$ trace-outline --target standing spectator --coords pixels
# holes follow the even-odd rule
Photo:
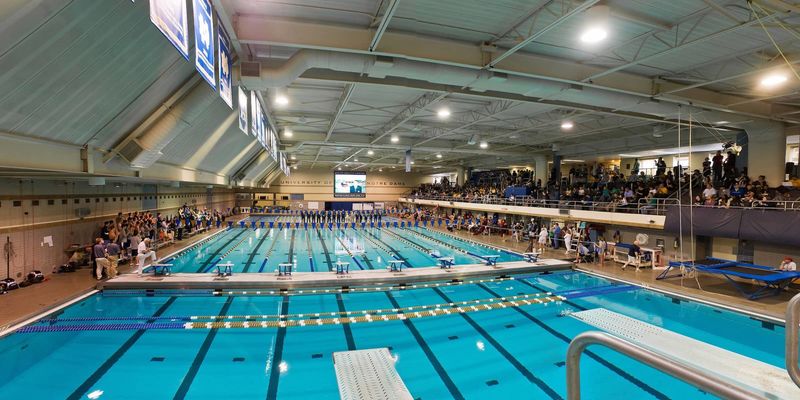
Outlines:
[[[727,183],[729,184],[735,180],[737,175],[736,170],[736,156],[734,152],[729,150],[723,166],[724,170],[724,176]]]
[[[712,164],[709,158],[710,157],[705,157],[705,158],[702,164],[702,175],[706,178],[710,178],[712,173],[712,168],[711,166]]]
[[[569,255],[570,250],[571,252],[572,236],[572,232],[571,228],[567,227],[568,228],[565,228],[564,240],[566,249],[565,254],[565,255]]]
[[[667,168],[666,163],[663,159],[663,157],[659,157],[656,163],[656,176],[661,176],[665,174]]]
[[[93,247],[93,256],[95,259],[96,266],[95,269],[95,275],[97,280],[101,280],[104,268],[109,268],[110,263],[106,255],[106,246],[102,237],[98,237],[94,246]]]
[[[552,231],[553,235],[552,240],[552,246],[555,250],[559,248],[559,242],[562,231],[561,230],[558,223],[555,223],[553,228]]]
[[[721,181],[722,177],[723,165],[723,157],[721,151],[717,151],[716,155],[712,159],[712,164],[713,180],[716,182]]]
[[[637,157],[634,162],[633,166],[631,170],[631,177],[635,177],[639,174],[640,166],[639,160]]]
[[[543,224],[539,233],[538,243],[539,245],[539,254],[543,254],[547,243],[548,237],[548,232],[547,227]]]
[[[109,278],[115,278],[117,275],[117,270],[121,248],[117,243],[113,241],[107,244],[105,249],[107,258],[109,262],[107,274]]]

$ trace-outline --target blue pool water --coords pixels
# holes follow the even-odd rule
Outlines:
[[[564,360],[568,343],[575,335],[593,328],[564,314],[568,311],[603,307],[778,366],[783,364],[783,328],[743,315],[633,287],[614,286],[624,290],[595,295],[613,282],[575,271],[517,276],[512,280],[377,292],[275,295],[243,295],[241,290],[217,295],[198,290],[161,292],[149,297],[138,291],[109,291],[89,297],[28,327],[45,331],[36,333],[14,333],[0,340],[0,391],[2,398],[61,399],[159,399],[180,398],[203,399],[338,399],[338,392],[332,359],[332,352],[387,347],[397,360],[396,368],[415,399],[560,399],[566,397]],[[182,329],[189,316],[300,314],[393,308],[547,292],[566,293],[567,301],[398,321],[278,328]],[[593,348],[582,364],[584,398],[598,399],[705,399],[711,396],[627,358],[601,348]],[[100,325],[145,324],[111,330],[94,330]],[[173,324],[178,328],[156,329],[157,324]]]
[[[351,270],[364,269],[385,269],[389,266],[388,260],[403,259],[407,268],[431,267],[439,264],[437,257],[453,257],[455,265],[477,264],[484,263],[486,255],[499,255],[498,262],[518,261],[522,259],[519,255],[469,242],[421,227],[412,228],[386,227],[381,228],[359,227],[314,227],[310,225],[293,228],[297,217],[282,216],[278,217],[252,217],[247,220],[248,225],[255,222],[256,228],[241,228],[237,225],[185,251],[166,261],[173,264],[173,272],[190,273],[214,272],[216,263],[233,263],[233,273],[273,272],[280,263],[294,263],[294,271],[305,272],[333,271],[336,261],[349,262]],[[265,222],[265,228],[260,228],[261,221]],[[291,229],[285,226],[291,222]],[[270,221],[273,227],[269,228]]]

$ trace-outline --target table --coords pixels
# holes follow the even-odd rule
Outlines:
[[[538,261],[539,253],[531,252],[522,253],[524,258],[527,262],[534,263]]]
[[[232,263],[226,263],[222,264],[218,264],[216,265],[217,273],[218,276],[231,276],[232,274],[232,268],[234,264]]]
[[[292,275],[293,263],[281,263],[279,264],[278,265],[278,274],[279,276],[288,275]]]
[[[348,274],[349,272],[349,267],[350,263],[348,262],[337,261],[335,264],[336,268],[336,274]]]
[[[389,260],[390,268],[389,266],[390,271],[397,271],[402,272],[402,270],[404,262],[403,260]]]
[[[499,255],[485,255],[487,256],[482,256],[485,258],[487,267],[488,266],[496,266],[497,264],[497,259],[501,256]]]
[[[440,268],[444,269],[448,269],[453,267],[454,263],[454,258],[452,257],[440,257],[438,259],[440,263]]]
[[[153,264],[150,266],[153,270],[154,276],[161,275],[168,276],[172,274],[171,268],[174,264]],[[159,272],[159,268],[161,269]]]

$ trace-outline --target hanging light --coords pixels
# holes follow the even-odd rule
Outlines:
[[[399,136],[395,135],[392,135],[391,138],[391,142],[394,143],[398,143],[399,141]]]
[[[367,154],[371,156],[372,155],[374,155],[374,151],[372,150],[368,150]]]
[[[563,120],[561,124],[561,129],[564,130],[571,130],[574,126],[573,122],[569,120]]]
[[[592,45],[600,42],[606,39],[609,35],[608,31],[609,7],[605,5],[599,5],[591,8],[586,11],[585,22],[585,26],[579,37],[581,42]]]
[[[761,86],[768,88],[772,88],[780,85],[786,82],[788,78],[785,74],[781,73],[774,73],[766,76],[760,81]]]
[[[481,141],[479,145],[479,146],[481,149],[485,149],[488,148],[488,142],[484,141]]]
[[[437,116],[441,119],[446,119],[450,117],[451,113],[450,109],[448,107],[444,106],[437,111]]]
[[[279,94],[275,97],[274,101],[276,105],[281,106],[285,106],[289,104],[289,100],[287,96],[283,94]]]

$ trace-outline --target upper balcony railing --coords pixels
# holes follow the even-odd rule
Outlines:
[[[537,199],[531,196],[523,196],[510,198],[488,195],[467,198],[461,197],[438,195],[408,195],[408,199],[412,199],[480,204],[490,204],[529,207],[554,208],[563,209],[641,214],[656,215],[665,215],[669,206],[679,205],[679,200],[673,197],[667,198],[641,199],[635,203],[630,203],[590,201]],[[731,206],[732,209],[760,209],[771,210],[800,211],[800,201],[767,200],[758,202],[758,206],[750,207]],[[703,205],[698,207],[716,207]]]

